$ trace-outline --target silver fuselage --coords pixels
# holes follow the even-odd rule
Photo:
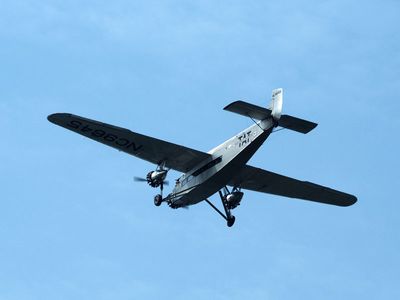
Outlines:
[[[208,152],[212,157],[200,163],[191,170],[183,175],[178,179],[172,192],[164,199],[170,202],[172,207],[182,207],[192,205],[206,199],[220,190],[229,183],[235,174],[240,171],[268,137],[272,131],[274,124],[272,118],[260,121],[244,130],[230,139]]]

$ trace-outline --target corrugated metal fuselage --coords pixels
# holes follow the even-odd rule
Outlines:
[[[237,135],[210,151],[211,157],[180,177],[171,193],[165,199],[171,206],[175,208],[187,206],[195,204],[206,199],[220,190],[230,182],[234,175],[246,164],[268,137],[272,131],[274,125],[272,119],[268,119],[259,122],[251,126]]]

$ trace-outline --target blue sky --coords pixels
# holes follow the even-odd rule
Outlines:
[[[56,1],[2,0],[0,4],[0,123],[2,134],[0,185],[2,189],[0,208],[0,300],[54,299],[398,299],[400,294],[397,284],[400,277],[398,198],[399,141],[400,45],[398,36],[400,5],[397,1],[247,1]],[[316,130],[305,136],[286,130],[273,134],[253,158],[251,164],[286,175],[319,183],[357,195],[359,203],[346,209],[250,192],[246,193],[241,206],[234,213],[238,220],[232,229],[227,228],[224,221],[203,202],[186,210],[172,210],[165,206],[156,209],[152,199],[156,191],[147,186],[133,183],[132,176],[143,176],[155,166],[50,124],[45,117],[52,112],[70,112],[131,129],[138,132],[205,151],[224,141],[251,123],[248,119],[222,111],[223,106],[239,98],[260,105],[268,104],[272,88],[285,88],[284,112],[320,123]],[[173,180],[179,174],[170,172],[169,179]]]

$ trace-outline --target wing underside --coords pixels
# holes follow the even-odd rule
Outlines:
[[[245,189],[287,197],[295,198],[339,206],[349,206],[353,204],[357,201],[356,197],[352,195],[306,181],[302,181],[250,166],[247,165],[240,171],[236,177],[231,181],[229,185],[234,186],[239,186],[244,189]]]
[[[159,164],[165,161],[165,166],[181,172],[186,172],[194,167],[202,161],[210,157],[209,154],[182,146],[133,132],[127,129],[122,128],[66,113],[58,113],[48,116],[48,120],[53,123],[82,135],[96,141],[155,164]]]

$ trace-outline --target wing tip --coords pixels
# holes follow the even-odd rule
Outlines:
[[[311,125],[312,129],[310,131],[314,129],[318,126],[318,123],[313,122],[309,122],[313,124]]]
[[[344,202],[340,204],[340,206],[347,207],[354,205],[358,200],[354,195],[349,195],[349,197],[343,201]]]
[[[51,114],[47,116],[47,120],[52,123],[54,123],[54,122],[57,117],[58,113],[54,113],[52,114]]]
[[[57,124],[57,121],[61,119],[60,118],[66,117],[71,115],[72,114],[64,113],[54,113],[52,114],[51,114],[47,116],[47,120],[52,123]]]
[[[230,107],[238,103],[243,102],[242,100],[238,100],[234,101],[224,107],[223,110],[225,110],[230,111]]]

